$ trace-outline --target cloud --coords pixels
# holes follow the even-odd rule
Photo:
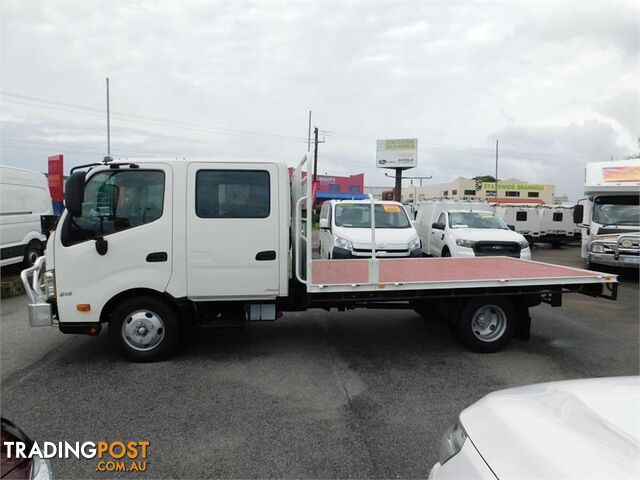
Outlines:
[[[390,185],[394,182],[374,167],[376,138],[418,137],[420,141],[419,167],[411,174],[434,176],[434,182],[492,172],[494,139],[500,137],[504,174],[549,183],[574,182],[585,161],[634,152],[638,130],[638,6],[633,4],[405,3],[350,3],[174,2],[29,2],[4,0],[0,25],[0,91],[49,100],[45,103],[0,95],[2,162],[43,170],[47,154],[65,153],[68,166],[98,159],[105,153],[104,78],[110,76],[113,117],[112,144],[115,153],[130,156],[148,154],[173,156],[277,158],[294,165],[306,150],[308,109],[313,108],[313,124],[333,133],[320,148],[320,169],[332,174],[365,172],[367,185]]]

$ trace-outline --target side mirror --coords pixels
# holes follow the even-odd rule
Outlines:
[[[72,174],[68,179],[66,183],[64,196],[66,208],[73,217],[82,217],[82,206],[84,198],[84,192],[86,172],[83,171],[79,171]]]
[[[574,207],[573,212],[573,222],[576,224],[582,224],[583,222],[584,209],[584,205],[580,204],[576,204]]]
[[[322,229],[328,230],[330,228],[329,223],[329,219],[327,218],[321,218],[319,222],[319,226],[321,230]]]
[[[445,226],[444,225],[440,223],[435,222],[432,224],[432,228],[434,229],[443,230],[445,229]]]
[[[514,225],[507,225],[509,229],[509,230],[514,231],[516,231],[516,229]]]

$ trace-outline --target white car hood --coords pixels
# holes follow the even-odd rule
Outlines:
[[[407,228],[385,228],[381,229],[377,228],[375,229],[376,248],[391,248],[406,249],[409,241],[413,238],[417,237],[417,231],[412,227]],[[371,248],[371,229],[367,228],[354,228],[336,227],[335,234],[343,238],[352,242],[355,248],[360,248],[367,249]]]
[[[490,394],[462,412],[460,420],[472,443],[499,479],[524,478],[640,478],[640,377],[618,377],[549,383],[505,390]]]
[[[464,228],[449,228],[450,235],[455,239],[462,239],[478,241],[510,241],[514,242],[525,241],[524,237],[520,234],[511,230],[499,229]]]

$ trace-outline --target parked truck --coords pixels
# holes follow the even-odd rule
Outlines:
[[[379,258],[376,254],[375,214],[371,219],[371,259],[322,260],[312,259],[312,175],[302,175],[308,164],[305,155],[290,179],[286,164],[268,161],[247,163],[158,159],[121,163],[98,163],[74,169],[66,184],[65,211],[48,241],[45,255],[21,275],[28,297],[29,320],[32,326],[55,325],[64,333],[98,334],[105,324],[116,348],[133,361],[158,361],[171,353],[183,333],[193,327],[243,326],[252,321],[274,321],[283,312],[315,308],[344,310],[354,308],[413,309],[426,317],[443,310],[460,340],[475,351],[494,352],[505,346],[511,338],[528,339],[530,324],[529,308],[544,302],[560,307],[563,294],[572,292],[615,300],[618,280],[612,275],[506,257],[457,258]]]
[[[640,159],[605,162],[596,162],[587,164],[585,170],[585,198],[581,199],[574,208],[574,222],[578,224],[582,232],[582,257],[591,265],[603,265],[625,267],[640,267]]]

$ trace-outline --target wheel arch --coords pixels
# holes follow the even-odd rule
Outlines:
[[[162,301],[174,309],[180,321],[192,318],[193,308],[190,302],[185,298],[178,299],[165,292],[161,292],[147,288],[134,288],[118,293],[106,302],[100,313],[99,322],[104,323],[109,321],[112,312],[119,303],[127,299],[144,296],[149,296]]]

